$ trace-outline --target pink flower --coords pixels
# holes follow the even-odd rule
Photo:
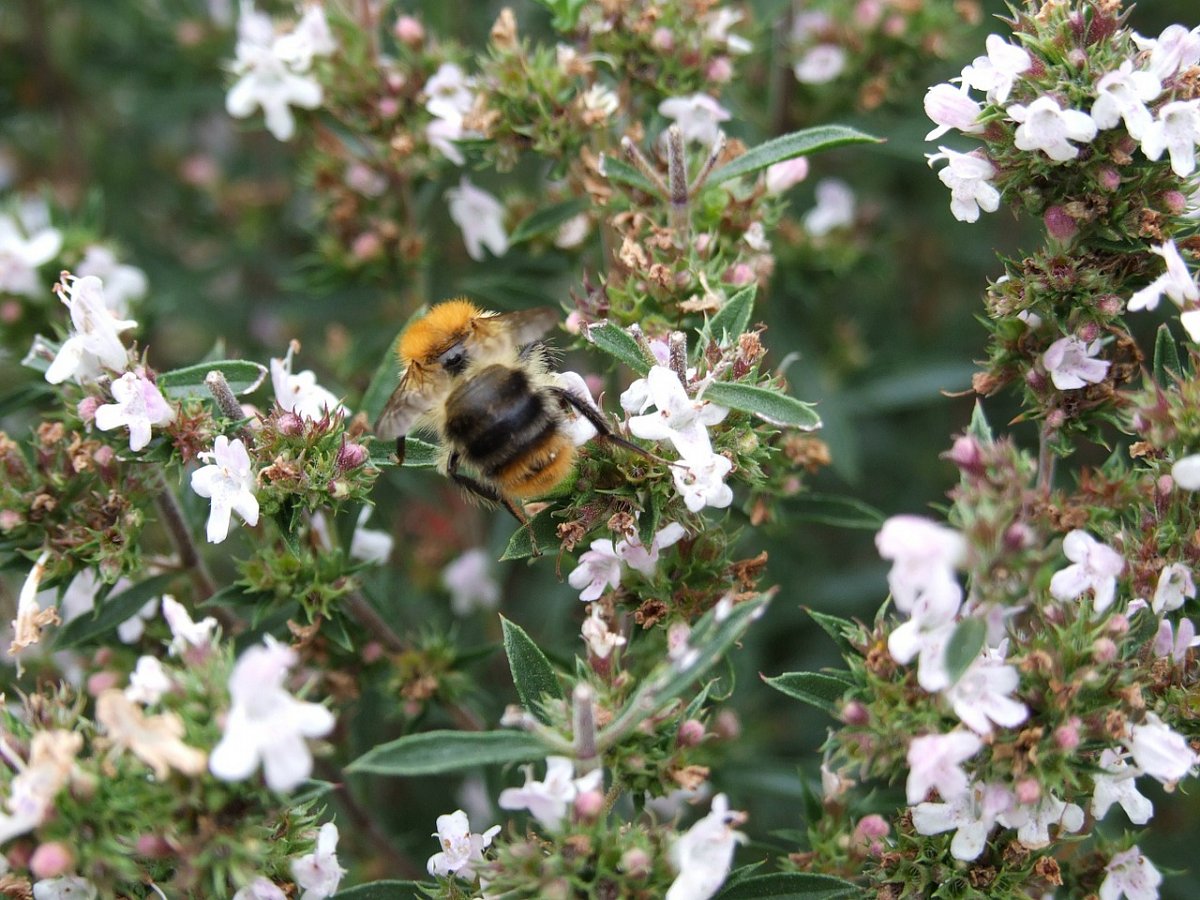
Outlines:
[[[970,731],[956,730],[945,734],[935,734],[913,738],[909,746],[907,759],[910,770],[906,785],[906,796],[910,805],[922,802],[931,789],[936,789],[944,801],[954,801],[969,790],[969,779],[961,767],[962,763],[976,754],[983,746],[982,740]]]
[[[1067,336],[1056,341],[1043,353],[1043,363],[1055,386],[1060,390],[1071,390],[1102,382],[1106,376],[1110,363],[1104,360],[1093,359],[1101,349],[1101,343],[1098,339],[1089,344],[1074,336]]]
[[[1087,532],[1077,529],[1069,533],[1063,540],[1063,551],[1072,564],[1055,573],[1051,580],[1049,589],[1052,596],[1059,601],[1074,600],[1088,590],[1093,591],[1095,609],[1097,613],[1103,612],[1114,601],[1117,576],[1124,570],[1125,562],[1122,556],[1114,550],[1091,537]]]
[[[142,374],[127,371],[110,385],[115,403],[100,405],[95,412],[95,424],[101,431],[109,431],[121,426],[128,427],[130,438],[130,451],[138,452],[150,442],[152,426],[162,426],[174,420],[175,414],[155,384]]]

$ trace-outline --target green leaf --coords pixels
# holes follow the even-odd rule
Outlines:
[[[572,32],[576,27],[581,13],[586,4],[587,0],[534,0],[553,14],[552,26],[559,32]]]
[[[773,898],[777,900],[835,900],[862,895],[862,889],[850,882],[833,876],[801,872],[777,872],[740,879],[716,895],[715,900],[743,900]]]
[[[558,545],[557,524],[550,514],[550,510],[544,510],[532,519],[529,523],[518,528],[512,535],[499,561],[517,560],[535,556],[533,543],[535,539],[539,551]]]
[[[464,732],[458,731],[429,731],[405,736],[373,748],[346,767],[347,772],[370,773],[400,777],[437,774],[476,768],[480,766],[532,761],[544,758],[548,751],[547,745],[528,733],[516,731]]]
[[[564,697],[561,686],[548,659],[539,647],[520,626],[501,616],[504,649],[508,659],[515,687],[523,706],[544,724],[550,724],[550,720],[544,711],[542,702],[545,695],[560,700]]]
[[[980,444],[990,444],[994,442],[994,437],[991,427],[986,418],[981,402],[977,400],[974,406],[971,419],[967,431],[968,435],[975,438]]]
[[[792,672],[773,677],[761,676],[765,683],[788,696],[806,703],[824,711],[836,717],[839,711],[839,702],[852,685],[842,678],[827,674],[811,672]]]
[[[399,900],[406,898],[426,896],[421,890],[421,884],[413,881],[385,880],[355,886],[339,892],[334,896],[332,900]]]
[[[846,636],[847,629],[854,627],[854,623],[850,620],[829,614],[819,612],[807,607],[803,607],[804,611],[826,634],[832,638],[844,655],[858,654]]]
[[[659,193],[658,189],[639,169],[616,156],[605,154],[603,161],[603,173],[608,180],[628,185],[648,194],[655,195]]]
[[[1178,350],[1177,344],[1166,323],[1162,323],[1156,332],[1153,363],[1153,376],[1155,383],[1161,387],[1166,387],[1172,383],[1172,375],[1177,376],[1183,374],[1183,369]]]
[[[804,493],[790,499],[788,505],[792,519],[796,521],[806,521],[843,528],[877,531],[885,520],[884,514],[873,506],[851,497],[816,493]]]
[[[157,376],[156,384],[167,399],[211,398],[211,394],[205,382],[207,375],[214,370],[221,372],[235,395],[244,395],[252,393],[262,384],[267,374],[267,368],[257,363],[244,360],[224,360],[198,364],[162,373]]]
[[[959,679],[979,655],[984,646],[986,637],[986,624],[981,618],[969,617],[959,622],[947,643],[944,657],[951,684],[957,683]]]
[[[586,339],[597,347],[626,365],[640,375],[644,375],[650,370],[650,365],[637,341],[629,333],[610,322],[605,321],[588,327],[585,332]]]
[[[517,225],[510,236],[509,241],[510,245],[515,245],[556,229],[563,224],[588,208],[588,204],[583,198],[573,198],[537,210]]]
[[[164,573],[148,579],[104,600],[92,614],[81,615],[68,623],[58,632],[55,641],[55,650],[74,648],[91,642],[106,635],[138,612],[147,601],[162,594],[164,590],[176,577],[176,573]]]
[[[403,465],[407,468],[430,468],[436,465],[441,456],[441,447],[419,439],[408,437],[405,443],[405,459]],[[377,468],[389,468],[395,466],[395,442],[391,440],[385,441],[372,438],[368,443],[369,453],[368,463]]]
[[[738,177],[758,171],[778,162],[846,145],[868,143],[882,143],[880,139],[851,128],[835,125],[828,125],[811,128],[777,137],[758,145],[712,173],[706,183],[716,185]]]
[[[774,390],[746,384],[731,382],[714,382],[704,390],[704,398],[720,405],[751,413],[774,425],[792,427],[805,431],[812,431],[821,427],[821,421],[810,403],[806,403]]]
[[[22,385],[0,398],[0,418],[7,416],[19,410],[36,407],[44,397],[54,394],[54,388],[43,380],[31,382]]]
[[[757,284],[753,283],[731,296],[709,321],[708,326],[710,335],[720,343],[724,343],[728,340],[734,340],[746,331],[750,321],[757,290]]]
[[[390,346],[376,369],[369,384],[360,401],[359,409],[364,412],[371,424],[377,420],[384,406],[399,383],[400,373],[399,361],[393,349],[394,343]]]

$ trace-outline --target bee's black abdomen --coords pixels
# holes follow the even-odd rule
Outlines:
[[[445,432],[449,441],[459,448],[465,459],[486,475],[493,476],[513,460],[535,448],[557,432],[557,421],[543,394],[535,390],[523,370],[494,364],[475,373],[456,388],[446,402]]]

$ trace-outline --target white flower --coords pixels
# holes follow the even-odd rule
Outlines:
[[[939,145],[939,153],[925,155],[931,169],[937,161],[946,160],[949,164],[938,172],[938,177],[951,191],[951,210],[956,219],[963,222],[972,223],[978,220],[981,209],[987,212],[994,212],[998,207],[1001,196],[999,190],[989,181],[996,176],[996,170],[992,163],[982,156],[971,153],[961,153]]]
[[[765,179],[765,186],[768,193],[772,195],[778,195],[786,191],[806,178],[810,169],[810,164],[807,158],[801,156],[773,164],[766,170]]]
[[[1200,490],[1200,454],[1192,454],[1176,461],[1172,466],[1171,475],[1176,486],[1184,490],[1193,491]]]
[[[753,49],[752,43],[743,37],[729,33],[729,29],[741,21],[744,17],[742,12],[726,7],[722,7],[706,14],[701,20],[705,25],[705,35],[707,39],[717,44],[723,44],[730,53],[740,55],[751,53]]]
[[[894,561],[888,575],[888,585],[898,610],[911,615],[921,605],[947,611],[951,617],[956,612],[963,596],[953,571],[965,561],[967,546],[965,539],[959,532],[923,517],[900,514],[887,519],[874,539],[881,558]],[[922,600],[932,594],[932,600]]]
[[[135,670],[131,673],[125,695],[129,701],[148,705],[158,703],[164,695],[174,687],[174,683],[158,659],[154,657],[144,655],[139,658]]]
[[[966,793],[969,788],[969,779],[960,764],[974,755],[983,747],[982,739],[968,731],[956,730],[948,733],[914,737],[908,746],[907,759],[910,770],[906,785],[906,794],[909,805],[914,805],[924,800],[930,789],[936,789],[944,801],[951,802]]]
[[[704,400],[691,398],[675,372],[668,367],[656,365],[652,367],[646,378],[646,399],[642,408],[654,404],[656,412],[632,417],[628,424],[630,433],[639,438],[656,441],[669,440],[683,460],[704,459],[713,453],[707,428],[724,420],[730,410]]]
[[[58,290],[59,297],[69,309],[74,330],[63,343],[57,355],[45,373],[46,382],[57,384],[69,379],[78,383],[96,378],[105,369],[122,372],[129,366],[129,354],[119,337],[120,333],[136,327],[136,321],[116,319],[110,312],[105,300],[102,281],[94,276],[79,278],[65,275]]]
[[[426,83],[424,90],[427,98],[425,105],[427,111],[436,118],[447,120],[461,120],[472,108],[475,102],[474,83],[456,63],[444,62]]]
[[[1132,312],[1144,309],[1151,310],[1155,309],[1164,294],[1181,309],[1189,301],[1200,301],[1200,287],[1192,277],[1173,240],[1163,244],[1149,247],[1149,251],[1164,258],[1167,270],[1144,288],[1136,292],[1127,304],[1127,309]]]
[[[1167,784],[1178,781],[1194,769],[1200,761],[1184,737],[1165,724],[1154,713],[1147,713],[1144,722],[1131,728],[1127,744],[1136,765],[1141,771]]]
[[[978,734],[989,735],[993,724],[1010,729],[1025,721],[1028,716],[1027,706],[1009,696],[1019,687],[1019,674],[1014,666],[1004,664],[1004,646],[997,650],[986,648],[955,683],[944,692],[956,715],[962,722]]]
[[[1094,608],[1097,613],[1103,612],[1114,601],[1117,576],[1124,570],[1125,562],[1122,556],[1110,547],[1097,541],[1083,530],[1075,529],[1066,535],[1063,542],[1063,551],[1072,564],[1054,574],[1049,585],[1050,594],[1060,602],[1074,600],[1090,589],[1094,592]]]
[[[958,86],[947,83],[943,83],[929,87],[924,99],[924,111],[937,127],[926,135],[925,140],[930,141],[938,139],[951,130],[972,134],[984,131],[984,126],[979,120],[982,114],[982,107],[980,103],[969,96],[969,86],[965,83]]]
[[[554,245],[561,249],[573,249],[582,245],[591,231],[591,221],[587,213],[580,213],[563,222],[555,232]]]
[[[610,539],[599,539],[592,541],[589,550],[580,555],[579,564],[568,576],[568,582],[574,589],[581,590],[580,599],[583,603],[597,600],[606,589],[615,588],[621,583],[622,561],[617,555],[613,543]]]
[[[584,110],[593,113],[600,113],[603,118],[607,118],[619,109],[620,101],[616,93],[600,84],[595,84],[581,96],[580,102]]]
[[[482,548],[474,548],[466,551],[446,566],[441,575],[442,584],[451,595],[451,608],[455,615],[467,616],[477,609],[488,611],[497,607],[500,597],[500,588],[491,572],[490,556]]]
[[[127,372],[110,384],[115,403],[101,405],[95,409],[95,425],[104,432],[123,426],[130,430],[130,451],[138,452],[150,442],[152,426],[167,425],[175,419],[175,413],[155,384],[143,375],[133,372]]]
[[[1097,99],[1092,107],[1091,116],[1098,129],[1111,129],[1123,120],[1130,136],[1140,141],[1154,119],[1145,104],[1156,99],[1162,91],[1162,83],[1152,72],[1134,71],[1132,61],[1126,60],[1120,66],[1118,70],[1104,75],[1096,85]]]
[[[856,202],[854,193],[848,184],[839,179],[828,178],[818,182],[815,189],[816,206],[803,216],[803,227],[812,237],[821,237],[837,229],[854,225]]]
[[[200,458],[212,462],[192,473],[190,486],[199,496],[211,499],[211,506],[207,524],[207,540],[212,543],[219,543],[225,540],[228,534],[232,511],[236,511],[246,524],[252,526],[258,523],[259,505],[254,493],[256,481],[245,445],[238,437],[231,441],[224,435],[218,435],[212,451],[199,454]]]
[[[1146,38],[1136,33],[1132,35],[1133,40],[1140,50],[1150,52],[1148,65],[1151,72],[1161,79],[1166,80],[1181,70],[1197,64],[1200,60],[1200,25],[1190,31],[1184,26],[1179,24],[1172,24],[1165,29],[1157,39]]]
[[[33,894],[34,900],[95,900],[98,895],[97,888],[88,880],[79,876],[64,876],[56,878],[40,880],[33,885]]]
[[[352,558],[374,565],[383,565],[387,563],[391,555],[394,544],[394,540],[390,532],[379,529],[371,529],[364,527],[373,512],[373,507],[364,506],[358,517],[351,541],[349,554]]]
[[[435,118],[426,125],[426,139],[431,146],[456,165],[461,166],[465,163],[465,158],[455,142],[461,140],[470,135],[463,127],[462,118],[448,119]]]
[[[670,523],[655,533],[649,548],[645,547],[636,533],[616,544],[615,549],[616,555],[632,568],[648,578],[654,577],[661,551],[672,546],[685,536],[686,531],[680,523]]]
[[[1051,344],[1043,355],[1042,361],[1056,388],[1060,390],[1071,390],[1102,382],[1106,375],[1111,362],[1094,358],[1102,349],[1102,342],[1098,339],[1089,344],[1074,336],[1065,336]]]
[[[504,206],[490,193],[474,186],[467,177],[463,176],[458,187],[447,190],[445,195],[448,201],[450,217],[462,231],[467,250],[472,259],[482,261],[484,257],[483,248],[487,247],[496,257],[503,256],[508,250],[508,237],[504,229]]]
[[[169,648],[170,655],[185,655],[192,650],[208,651],[215,643],[214,633],[218,626],[217,620],[213,617],[207,616],[199,622],[194,622],[183,605],[179,603],[170,595],[162,595],[162,613],[172,633],[173,639]]]
[[[670,852],[671,862],[678,875],[666,893],[665,900],[707,900],[716,894],[728,875],[732,862],[736,843],[745,841],[745,836],[730,827],[744,820],[744,813],[729,810],[726,795],[718,794],[713,799],[710,812],[675,841]]]
[[[994,34],[987,37],[985,43],[987,54],[976,58],[961,73],[962,83],[976,89],[986,91],[988,101],[1001,106],[1006,102],[1017,77],[1032,67],[1032,58],[1024,48],[1007,43],[999,36]]]
[[[824,84],[834,80],[845,70],[847,55],[845,49],[839,45],[830,43],[820,43],[806,50],[793,66],[793,72],[798,82],[806,84]]]
[[[1157,161],[1165,150],[1169,153],[1172,171],[1181,178],[1191,175],[1196,167],[1196,146],[1200,141],[1200,100],[1172,101],[1159,109],[1157,118],[1147,127],[1141,139],[1141,149],[1148,159]]]
[[[47,820],[54,812],[54,801],[59,792],[68,784],[75,766],[75,761],[84,741],[79,733],[62,730],[36,731],[31,739],[28,761],[12,779],[9,785],[9,794],[4,804],[8,812],[0,812],[0,845],[14,837],[29,832]]]
[[[1159,614],[1181,608],[1186,599],[1196,598],[1197,590],[1190,567],[1182,563],[1173,563],[1163,568],[1160,572],[1152,605],[1153,612]]]
[[[743,236],[745,243],[753,250],[760,253],[770,252],[771,244],[766,236],[764,227],[762,221],[755,221],[748,227]]]
[[[917,833],[924,835],[940,834],[952,830],[956,831],[951,843],[951,855],[956,859],[967,861],[977,859],[985,847],[987,835],[995,824],[998,816],[1012,805],[1012,794],[1001,785],[987,785],[976,783],[952,802],[942,803],[922,802],[912,808],[912,822]]]
[[[1180,620],[1178,634],[1176,634],[1170,620],[1164,619],[1160,623],[1153,645],[1153,650],[1156,655],[1162,657],[1169,657],[1176,663],[1183,663],[1186,659],[1187,651],[1193,647],[1200,645],[1200,638],[1197,638],[1194,624],[1188,619]]]
[[[931,693],[947,689],[951,685],[950,674],[945,664],[945,648],[955,630],[955,610],[919,605],[911,618],[894,629],[888,639],[888,651],[897,663],[906,664],[918,656],[918,682],[923,689]]]
[[[526,809],[544,826],[550,829],[557,829],[562,823],[570,806],[579,794],[603,788],[603,769],[596,769],[581,777],[575,779],[573,763],[569,758],[549,755],[546,759],[547,770],[544,782],[532,779],[532,766],[525,766],[526,780],[522,788],[508,788],[502,791],[498,799],[498,805],[503,809],[513,810]]]
[[[1105,749],[1099,758],[1099,767],[1106,773],[1093,775],[1094,786],[1091,813],[1098,820],[1103,819],[1112,805],[1119,804],[1133,824],[1145,825],[1153,816],[1153,803],[1137,790],[1136,777],[1141,773],[1123,760],[1119,751],[1112,749]]]
[[[119,263],[111,249],[100,245],[92,245],[86,248],[84,258],[75,268],[75,272],[79,277],[94,276],[102,280],[105,288],[104,295],[110,311],[118,318],[127,316],[130,302],[141,299],[147,293],[147,281],[145,273],[139,268]]]
[[[434,835],[442,846],[442,851],[431,856],[426,865],[430,875],[441,877],[453,875],[469,880],[476,878],[475,866],[485,860],[482,851],[490,845],[492,840],[501,830],[499,824],[480,834],[471,832],[467,814],[460,809],[451,814],[438,816],[436,823],[437,830]]]
[[[1006,827],[1017,829],[1018,840],[1028,849],[1039,849],[1050,844],[1049,828],[1056,825],[1060,833],[1076,833],[1082,828],[1084,821],[1084,812],[1078,805],[1065,802],[1048,794],[1032,805],[1021,805],[1006,811],[998,817],[998,821]]]
[[[1190,339],[1194,343],[1200,343],[1200,309],[1192,309],[1181,312],[1180,317],[1180,323],[1187,333]]]
[[[16,613],[16,618],[12,621],[13,637],[8,654],[15,656],[26,648],[40,641],[41,633],[44,628],[59,621],[58,616],[54,609],[42,610],[38,600],[38,589],[45,574],[46,565],[50,557],[50,551],[44,550],[31,568],[19,592]]]
[[[1158,888],[1162,881],[1162,876],[1148,859],[1142,855],[1138,847],[1134,846],[1123,852],[1115,854],[1105,868],[1107,874],[1098,893],[1099,900],[1119,900],[1122,896],[1129,900],[1156,900],[1159,896]]]
[[[732,462],[725,456],[711,452],[707,457],[684,460],[671,464],[674,484],[688,511],[695,513],[706,507],[727,508],[733,501],[733,490],[723,482],[732,469]]]
[[[594,438],[598,432],[594,425],[585,417],[572,407],[563,409],[564,430],[577,447]],[[556,385],[582,400],[593,409],[599,409],[583,377],[574,371],[555,372],[554,379]]]
[[[239,781],[249,777],[262,763],[268,787],[277,791],[290,791],[310,776],[312,768],[312,756],[305,739],[325,736],[335,725],[333,714],[322,705],[295,699],[283,687],[289,668],[296,663],[296,652],[268,637],[263,645],[250,647],[239,658],[229,679],[231,706],[226,716],[223,737],[211,754],[209,768],[216,777],[228,781]]]
[[[239,889],[234,895],[232,900],[287,900],[286,894],[274,883],[263,877],[258,877],[250,884]]]
[[[1007,108],[1007,114],[1019,124],[1015,134],[1014,144],[1018,149],[1028,151],[1043,151],[1049,158],[1059,162],[1075,159],[1080,151],[1068,141],[1089,142],[1095,138],[1097,131],[1096,124],[1087,113],[1071,109],[1062,109],[1054,98],[1042,95],[1030,105],[1015,104]]]
[[[62,248],[62,236],[59,230],[46,226],[37,230],[27,237],[15,218],[8,215],[0,215],[0,293],[16,294],[34,298],[43,292],[43,286],[38,277],[37,269],[54,259]]]
[[[679,126],[683,139],[687,142],[696,142],[710,147],[717,142],[721,130],[720,123],[730,119],[730,113],[708,94],[696,93],[685,97],[672,97],[662,101],[658,107],[658,112],[666,118],[671,119]]]
[[[337,827],[333,822],[326,822],[319,830],[314,851],[291,862],[291,871],[298,887],[304,889],[298,900],[323,900],[334,895],[342,878],[347,872],[340,867],[336,854],[336,849],[339,836]]]
[[[94,569],[89,568],[82,571],[73,579],[61,598],[59,611],[65,624],[81,615],[92,612],[103,583]],[[122,643],[129,644],[137,642],[144,632],[145,623],[156,615],[159,601],[156,597],[150,599],[136,612],[118,626],[117,633]],[[112,586],[109,596],[116,596],[134,585],[127,579],[119,578]]]
[[[611,631],[603,616],[603,610],[599,604],[592,604],[589,608],[589,615],[584,621],[581,627],[581,635],[591,654],[600,659],[607,659],[615,648],[626,645],[626,638],[617,632]]]
[[[276,401],[281,408],[309,421],[319,420],[328,414],[347,411],[334,394],[317,384],[315,374],[309,369],[296,374],[292,372],[294,354],[299,348],[299,343],[294,340],[289,343],[285,358],[270,358],[270,373]]]

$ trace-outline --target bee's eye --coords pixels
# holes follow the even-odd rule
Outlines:
[[[437,357],[438,364],[447,372],[452,375],[460,375],[465,368],[468,360],[466,350],[461,343],[456,343]]]

